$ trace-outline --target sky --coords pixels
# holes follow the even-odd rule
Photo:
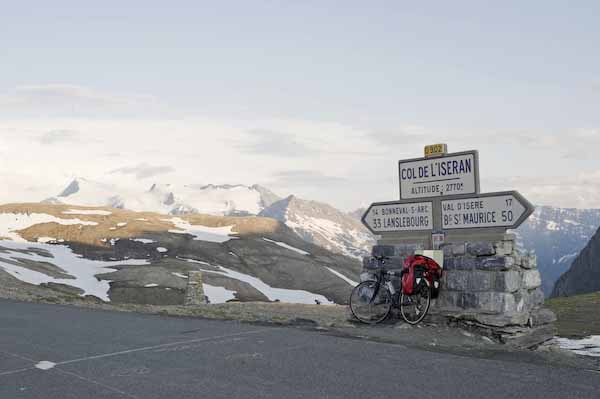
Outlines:
[[[347,211],[375,202],[399,199],[397,160],[422,156],[425,144],[447,143],[450,152],[479,149],[482,192],[517,189],[535,204],[583,208],[600,208],[600,55],[600,1],[455,1],[451,2],[357,1],[89,1],[0,1],[0,185],[0,202],[37,201],[60,193],[74,177],[114,179],[125,174],[130,177],[127,183],[150,187],[154,183],[193,184],[263,184],[277,193],[326,202]]]

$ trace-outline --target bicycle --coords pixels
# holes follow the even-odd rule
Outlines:
[[[417,324],[423,320],[427,314],[431,303],[432,293],[431,282],[437,269],[432,270],[425,265],[413,265],[414,283],[412,290],[404,289],[397,290],[394,286],[392,279],[399,277],[402,283],[404,275],[410,273],[410,268],[404,267],[401,272],[385,270],[383,266],[390,257],[384,256],[373,256],[374,260],[380,265],[375,272],[376,280],[369,280],[362,282],[353,289],[350,298],[350,309],[353,315],[360,321],[367,324],[377,324],[388,318],[393,308],[398,308],[404,320],[411,325]],[[429,259],[425,257],[411,257],[415,259]],[[434,277],[441,278],[441,274]]]

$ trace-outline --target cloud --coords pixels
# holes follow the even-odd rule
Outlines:
[[[309,170],[288,170],[286,171],[281,171],[273,174],[274,181],[270,184],[279,186],[283,185],[292,186],[319,186],[321,187],[329,185],[334,185],[347,182],[347,178],[327,175],[319,171]]]
[[[244,152],[253,154],[277,156],[282,157],[299,157],[308,156],[316,153],[316,151],[305,144],[297,140],[297,136],[292,134],[266,129],[255,129],[248,132],[251,137],[251,143],[238,144],[237,148]]]
[[[170,166],[155,166],[143,163],[136,166],[130,167],[125,167],[114,170],[109,173],[113,174],[118,173],[133,175],[138,179],[143,179],[163,174],[174,172],[176,170]]]
[[[54,144],[70,142],[76,142],[80,141],[77,131],[65,129],[60,129],[56,130],[49,131],[41,135],[38,139],[42,144],[50,145]]]
[[[431,142],[435,141],[436,133],[430,129],[420,126],[403,126],[396,128],[381,129],[370,131],[372,132],[367,133],[367,137],[379,144],[388,145],[405,145],[417,142]]]
[[[122,94],[110,93],[84,86],[60,83],[52,83],[50,84],[29,85],[19,86],[4,94],[0,93],[0,106],[14,114],[42,116],[87,116],[91,115],[105,117],[111,115],[146,113],[155,112],[163,107],[155,96],[140,94]]]
[[[528,200],[537,205],[547,205],[566,208],[600,208],[600,170],[591,170],[593,171],[582,172],[568,176],[552,176],[518,177],[495,178],[485,179],[484,183],[492,189],[492,191],[511,190],[515,189],[522,193]]]

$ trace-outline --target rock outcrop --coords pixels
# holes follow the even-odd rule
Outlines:
[[[572,264],[570,269],[560,277],[556,283],[552,292],[552,297],[569,296],[600,291],[600,228],[584,248],[575,259]]]

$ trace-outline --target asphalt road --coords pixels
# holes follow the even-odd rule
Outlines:
[[[522,363],[478,359],[406,348],[401,346],[337,337],[317,332],[290,328],[265,327],[232,322],[177,318],[92,310],[71,307],[24,303],[0,300],[0,399],[27,398],[166,398],[170,399],[197,398],[389,398],[408,397],[431,398],[600,398],[600,374],[572,369],[547,367]]]

